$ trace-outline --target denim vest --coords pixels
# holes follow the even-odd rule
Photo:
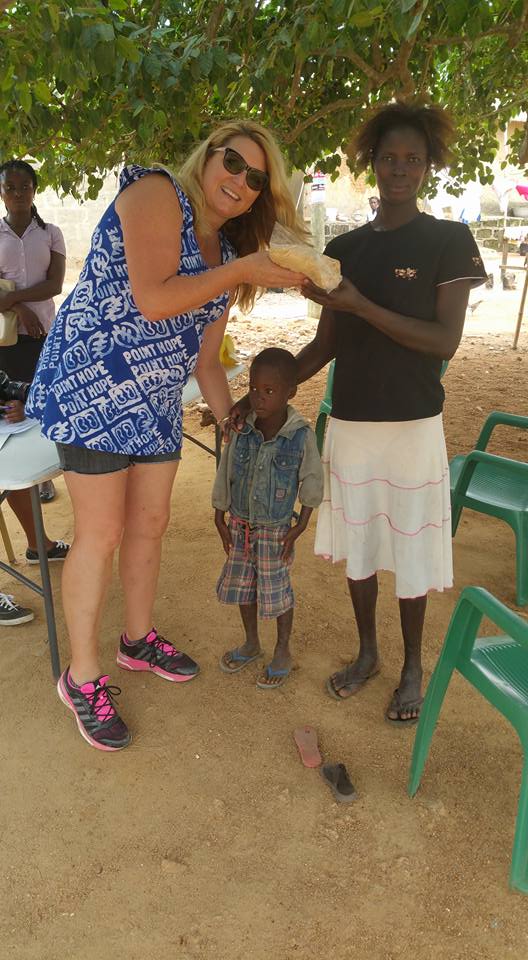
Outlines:
[[[302,425],[291,437],[279,435],[272,440],[265,442],[261,433],[247,424],[242,433],[238,435],[234,452],[231,489],[231,510],[233,514],[254,524],[272,525],[289,523],[293,514],[299,483],[299,470],[303,456],[307,427]]]

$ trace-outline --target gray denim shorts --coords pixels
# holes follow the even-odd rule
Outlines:
[[[147,456],[139,456],[97,451],[68,444],[56,443],[61,468],[65,472],[73,472],[90,475],[99,475],[121,471],[137,464],[150,464],[177,461],[181,459],[181,449],[169,453]]]

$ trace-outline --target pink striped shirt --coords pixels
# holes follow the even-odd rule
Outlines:
[[[52,251],[66,256],[65,243],[61,230],[53,224],[46,224],[45,230],[38,226],[34,218],[20,238],[3,219],[0,219],[0,278],[14,280],[16,289],[30,287],[45,280],[50,264]],[[55,316],[54,302],[51,298],[47,300],[34,302],[27,301],[27,305],[36,313],[47,333]],[[27,334],[24,324],[19,324],[19,333]]]

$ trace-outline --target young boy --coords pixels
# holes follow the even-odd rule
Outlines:
[[[228,558],[217,583],[217,595],[221,602],[239,604],[246,639],[243,646],[224,653],[219,665],[225,673],[237,673],[261,656],[256,612],[262,619],[277,619],[277,642],[272,660],[256,683],[261,689],[276,689],[285,682],[291,669],[289,641],[292,627],[294,598],[289,575],[295,541],[306,528],[313,509],[320,504],[323,494],[323,474],[314,434],[307,422],[287,403],[296,394],[296,364],[292,353],[278,348],[269,348],[258,354],[251,365],[249,392],[251,411],[242,430],[224,447],[213,490],[212,502],[215,509],[215,523]],[[302,505],[300,515],[292,527],[291,522],[297,495]],[[226,509],[230,512],[229,522],[224,521]]]

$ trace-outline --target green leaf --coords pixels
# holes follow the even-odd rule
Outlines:
[[[19,83],[16,88],[20,105],[25,113],[30,114],[32,107],[32,98],[30,88],[28,84],[24,82],[25,83]]]
[[[402,13],[406,13],[417,4],[417,0],[400,0],[400,6]]]
[[[105,76],[110,74],[113,70],[115,62],[115,49],[114,44],[107,43],[99,43],[95,49],[93,58],[95,66],[100,75]]]
[[[94,25],[92,29],[93,31],[100,40],[104,42],[109,42],[113,41],[115,36],[114,31],[113,24],[101,22]]]
[[[125,60],[136,63],[141,60],[141,53],[133,42],[127,37],[121,35],[117,35],[116,42],[117,51],[122,55]]]
[[[58,32],[60,26],[60,22],[59,9],[54,3],[48,3],[45,8],[49,18],[52,27],[55,32]]]
[[[200,55],[198,62],[199,62],[201,71],[204,76],[209,76],[213,65],[213,52],[210,48]]]
[[[52,95],[50,90],[47,84],[42,80],[38,80],[32,87],[32,91],[37,99],[42,103],[49,104],[52,100]]]
[[[14,78],[14,64],[9,64],[3,77],[0,83],[0,89],[4,92],[8,90],[13,86]]]
[[[354,25],[360,27],[370,26],[383,12],[383,8],[378,6],[369,10],[359,12],[351,16],[349,22]]]

